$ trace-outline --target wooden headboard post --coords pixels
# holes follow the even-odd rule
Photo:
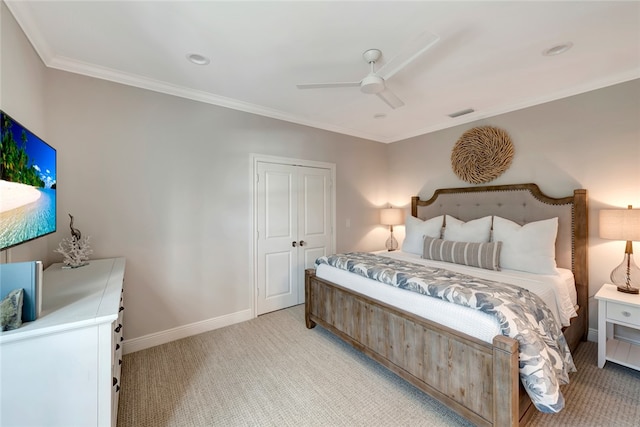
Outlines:
[[[578,305],[585,310],[584,313],[586,315],[579,319],[583,323],[582,328],[584,331],[580,340],[586,341],[588,333],[588,300],[589,292],[588,247],[588,199],[587,190],[583,189],[574,189],[573,215],[574,215],[573,221],[574,227],[573,270],[578,290]]]

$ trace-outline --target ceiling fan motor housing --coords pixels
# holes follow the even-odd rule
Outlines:
[[[384,80],[376,74],[368,74],[361,82],[360,88],[363,93],[372,94],[376,94],[382,92],[385,88]]]

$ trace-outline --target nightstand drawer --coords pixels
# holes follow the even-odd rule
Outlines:
[[[640,326],[640,307],[636,306],[632,306],[610,302],[607,302],[607,312],[606,317],[609,319],[626,323],[634,325]]]

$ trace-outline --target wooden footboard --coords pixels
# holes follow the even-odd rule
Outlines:
[[[480,426],[518,426],[521,417],[527,412],[527,398],[521,402],[519,390],[518,357],[518,343],[509,337],[497,336],[490,344],[373,299],[322,279],[315,276],[315,270],[309,268],[306,272],[305,286],[306,291],[305,322],[309,329],[319,324],[415,386],[441,402],[473,423]]]

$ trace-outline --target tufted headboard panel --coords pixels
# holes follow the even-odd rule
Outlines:
[[[572,269],[572,258],[573,236],[572,232],[573,210],[573,197],[561,199],[552,199],[553,203],[538,198],[529,187],[520,188],[508,185],[508,188],[496,191],[491,186],[489,190],[482,191],[475,187],[464,189],[455,189],[437,190],[433,197],[427,201],[417,201],[417,213],[411,213],[422,220],[444,214],[448,214],[463,221],[467,221],[491,215],[499,216],[510,220],[522,225],[535,221],[558,217],[558,236],[556,242],[556,260],[559,267]]]
[[[518,184],[514,185],[487,186],[441,189],[437,190],[429,200],[421,200],[416,196],[412,198],[412,215],[422,219],[427,219],[444,213],[465,221],[491,215],[497,215],[523,225],[530,222],[558,217],[558,236],[556,242],[556,260],[559,267],[573,269],[577,281],[580,276],[586,282],[587,201],[586,190],[575,190],[572,196],[561,198],[555,198],[544,195],[536,184]]]

